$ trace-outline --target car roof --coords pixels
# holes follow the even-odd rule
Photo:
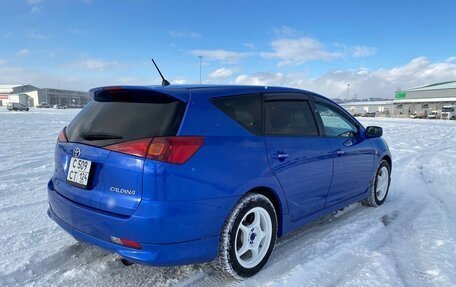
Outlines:
[[[109,86],[105,86],[92,89],[89,92],[92,98],[97,93],[106,90],[140,90],[153,91],[155,92],[169,95],[185,102],[188,102],[190,95],[199,95],[214,96],[214,94],[218,96],[224,96],[238,94],[264,93],[267,92],[275,93],[286,92],[293,92],[308,93],[316,95],[315,93],[308,91],[294,88],[271,86],[235,85],[208,85],[204,84],[202,85],[175,85],[161,86],[157,85],[135,86],[129,85]]]

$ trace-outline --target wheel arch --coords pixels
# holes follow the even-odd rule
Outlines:
[[[284,206],[283,208],[282,203],[279,197],[275,191],[269,187],[263,186],[259,186],[249,190],[247,193],[253,193],[260,194],[266,197],[270,200],[273,205],[276,212],[278,228],[277,237],[281,237],[283,233],[283,223],[284,219],[283,216],[283,212]]]
[[[386,160],[388,163],[390,167],[390,173],[392,169],[392,160],[390,156],[388,155],[384,155],[382,159],[382,160]]]

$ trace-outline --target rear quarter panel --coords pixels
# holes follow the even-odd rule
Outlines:
[[[264,139],[252,134],[215,107],[209,100],[209,95],[192,95],[178,135],[183,136],[204,136],[205,142],[192,158],[185,163],[180,165],[164,163],[150,160],[146,160],[145,167],[145,177],[155,176],[155,196],[156,200],[175,201],[189,201],[209,199],[219,199],[222,207],[222,201],[227,198],[234,203],[221,213],[219,218],[214,218],[220,229],[236,201],[247,192],[253,188],[264,187],[274,191],[279,201],[282,215],[288,213],[288,208],[280,185],[268,166],[266,155]],[[148,189],[146,181],[143,186]]]
[[[205,137],[205,143],[190,160],[181,165],[162,163],[158,164],[163,176],[167,191],[160,196],[167,200],[186,200],[241,196],[253,186],[258,185],[281,190],[280,186],[268,166],[266,155],[264,138],[252,134],[218,109],[210,102],[209,98],[216,95],[199,94],[192,95],[178,135],[183,136],[197,135]]]

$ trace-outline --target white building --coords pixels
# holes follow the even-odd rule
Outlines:
[[[456,81],[452,81],[448,82],[443,82],[397,91],[394,100],[377,101],[351,102],[341,103],[341,105],[353,114],[362,114],[366,112],[376,112],[376,116],[404,117],[408,117],[416,112],[421,112],[427,114],[433,111],[441,112],[443,106],[452,105],[456,105]]]
[[[60,89],[40,88],[30,85],[0,85],[0,105],[4,106],[11,102],[16,102],[21,103],[30,107],[35,107],[41,103],[46,103],[51,106],[56,104],[59,105],[71,107],[81,107],[87,104],[90,99],[87,92]]]
[[[365,113],[373,113],[375,112],[377,116],[381,116],[388,117],[392,116],[392,113],[394,105],[392,100],[388,101],[364,101],[354,102],[340,103],[346,109],[353,115],[361,115]]]
[[[14,103],[18,102],[30,107],[34,107],[38,102],[38,98],[39,100],[38,94],[39,88],[31,85],[0,85],[0,99],[1,103],[0,104],[4,106],[11,102]]]
[[[394,113],[396,117],[408,117],[415,112],[424,112],[428,114],[432,111],[441,112],[443,106],[456,104],[456,81],[451,81],[447,82],[443,82],[402,90],[396,92],[394,103]]]

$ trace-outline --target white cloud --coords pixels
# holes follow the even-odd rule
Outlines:
[[[307,37],[299,38],[298,39],[286,38],[275,40],[271,43],[274,52],[265,52],[260,54],[265,58],[272,59],[280,59],[279,66],[288,65],[297,65],[305,63],[305,62],[323,60],[332,60],[341,57],[343,54],[339,52],[334,52],[327,50],[325,46],[322,43],[315,39]]]
[[[119,62],[115,61],[108,61],[100,59],[92,58],[82,58],[77,61],[73,62],[72,65],[80,69],[90,71],[96,71],[100,72],[113,69],[117,69],[121,66]]]
[[[329,71],[317,77],[313,78],[303,72],[289,73],[280,73],[268,71],[239,75],[232,80],[227,80],[226,83],[255,85],[273,85],[293,87],[313,91],[332,98],[346,98],[347,84],[350,83],[350,94],[351,98],[356,92],[358,98],[378,97],[383,98],[393,98],[396,88],[408,88],[437,82],[456,80],[456,56],[441,61],[433,62],[424,57],[418,57],[402,65],[385,69],[371,70],[364,68],[352,70],[345,70]],[[110,73],[72,73],[68,75],[58,69],[37,70],[8,63],[4,60],[0,60],[0,84],[20,83],[31,84],[41,87],[55,87],[82,90],[87,90],[93,87],[105,85],[128,84],[161,84],[161,79],[139,74],[134,70],[121,70],[122,77],[114,76]],[[170,80],[175,84],[188,82],[185,76]],[[94,65],[87,66],[93,69],[106,68],[110,65]],[[119,63],[114,62],[115,69],[123,66]],[[109,61],[97,60],[104,63],[114,63]],[[214,81],[220,82],[220,78]]]
[[[355,46],[351,48],[351,56],[356,58],[359,57],[363,57],[375,55],[377,51],[376,49],[372,47],[360,46]]]
[[[43,40],[46,39],[50,38],[50,36],[39,32],[37,29],[34,29],[27,31],[26,36],[31,39]]]
[[[103,74],[86,74],[84,75],[66,74],[61,70],[55,70],[51,71],[47,70],[40,70],[13,65],[0,65],[0,73],[2,76],[0,79],[0,84],[22,83],[27,84],[31,84],[41,88],[52,88],[71,89],[85,91],[95,87],[110,85],[142,85],[159,84],[161,83],[161,79],[157,77],[150,77],[150,75],[143,76],[136,74],[120,77],[110,76]]]
[[[284,75],[281,73],[260,72],[250,75],[246,75],[244,74],[237,77],[234,82],[235,84],[244,85],[261,85],[265,86],[272,85],[279,85],[284,82]]]
[[[272,31],[274,34],[280,37],[294,37],[299,34],[299,31],[284,25],[282,26],[273,28]]]
[[[41,8],[40,8],[36,6],[35,6],[31,8],[27,15],[29,16],[34,15],[41,14],[42,11]]]
[[[256,45],[254,43],[250,42],[246,43],[243,44],[243,45],[248,48],[254,50],[256,49]]]
[[[186,84],[189,82],[185,79],[174,79],[176,80],[172,80],[171,83],[172,84],[180,85],[182,84]]]
[[[223,67],[209,73],[208,76],[211,79],[223,79],[228,78],[237,72],[239,70],[236,68],[227,68]]]
[[[216,50],[194,50],[190,52],[193,56],[201,56],[206,60],[210,61],[215,60],[220,61],[224,63],[227,63],[232,64],[237,62],[244,58],[248,57],[251,53],[245,52],[237,52],[225,50],[218,49]]]
[[[18,56],[26,56],[30,55],[30,50],[25,48],[23,49],[22,49],[16,52],[15,55]]]
[[[202,35],[201,34],[190,30],[184,29],[180,30],[174,30],[168,31],[168,33],[171,37],[176,38],[185,38],[198,39],[202,37]]]
[[[313,79],[302,73],[294,73],[286,74],[282,73],[260,72],[249,75],[245,74],[238,76],[233,83],[239,84],[258,85],[269,85],[286,86],[300,88],[317,92],[332,98],[346,98],[347,84],[350,83],[350,98],[356,94],[358,98],[368,98],[372,97],[387,98],[392,98],[396,89],[401,88],[408,88],[443,81],[456,80],[456,62],[454,58],[449,58],[443,61],[433,63],[423,56],[412,60],[404,65],[387,69],[381,69],[372,71],[362,68],[355,70],[346,70],[330,71]]]
[[[271,43],[272,51],[261,53],[261,57],[269,59],[278,59],[279,61],[278,66],[291,65],[298,65],[312,61],[329,61],[344,57],[353,57],[355,58],[375,55],[376,51],[375,47],[359,46],[351,46],[336,44],[329,48],[323,43],[311,37],[290,37],[297,34],[297,32],[289,27],[284,26],[280,28],[273,29],[273,32],[281,37],[272,41]]]

